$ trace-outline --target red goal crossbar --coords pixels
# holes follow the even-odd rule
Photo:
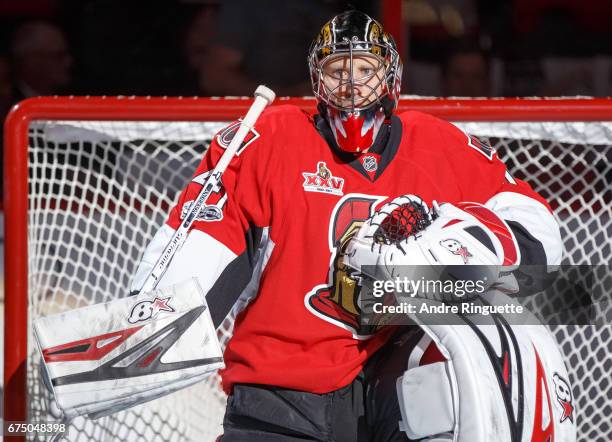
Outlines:
[[[153,121],[232,121],[245,113],[250,103],[247,98],[157,98],[135,97],[44,97],[25,100],[14,107],[5,122],[4,159],[5,174],[4,195],[5,221],[5,294],[4,421],[26,421],[26,368],[28,333],[28,247],[28,129],[31,122],[37,120],[82,120]],[[411,109],[425,112],[453,121],[549,121],[553,122],[572,121],[612,121],[612,99],[415,99],[403,98],[398,111]],[[279,98],[274,105],[290,104],[299,106],[309,112],[315,112],[315,101],[311,98]]]

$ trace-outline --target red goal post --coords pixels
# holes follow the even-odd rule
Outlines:
[[[229,122],[246,113],[251,100],[244,98],[161,98],[139,97],[43,97],[26,100],[14,107],[5,123],[4,149],[5,266],[4,420],[9,421],[25,421],[27,417],[27,375],[29,302],[28,297],[28,175],[30,126],[33,121],[43,120],[48,121],[108,121]],[[400,101],[399,111],[416,110],[432,114],[454,122],[494,123],[523,122],[531,123],[544,122],[550,123],[587,122],[612,124],[612,99],[553,98],[497,99],[425,99],[405,97]],[[279,98],[273,105],[292,104],[311,112],[315,112],[315,101],[311,98]],[[595,201],[592,211],[610,210],[605,204],[610,195],[606,195]],[[602,228],[610,235],[609,223]],[[612,143],[611,137],[606,144],[608,149]],[[610,158],[608,150],[603,157]],[[608,401],[612,396],[608,388]],[[600,140],[593,144],[602,144]]]

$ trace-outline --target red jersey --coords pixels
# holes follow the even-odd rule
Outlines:
[[[200,214],[185,245],[176,255],[160,285],[167,285],[196,275],[206,291],[213,318],[218,325],[231,307],[236,315],[234,334],[224,353],[226,368],[221,372],[225,391],[230,392],[234,383],[257,383],[317,393],[329,392],[348,385],[362,369],[366,361],[387,339],[390,329],[373,330],[360,327],[357,299],[359,287],[342,263],[342,252],[351,236],[384,200],[404,194],[418,194],[426,203],[472,201],[486,204],[502,217],[520,227],[517,238],[523,257],[538,257],[546,250],[545,261],[556,262],[558,236],[550,226],[556,225],[544,201],[527,184],[512,178],[490,147],[445,121],[417,112],[408,112],[392,117],[387,142],[382,151],[349,158],[331,148],[311,117],[294,106],[274,106],[264,112],[222,178],[223,185]],[[154,241],[163,245],[201,189],[201,185],[220,157],[236,129],[235,123],[217,135],[190,183],[182,193],[163,230]],[[152,245],[143,262],[155,262],[157,248]],[[140,280],[146,272],[146,263],[139,272]]]

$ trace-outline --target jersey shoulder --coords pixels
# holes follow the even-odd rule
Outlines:
[[[292,148],[302,143],[312,136],[316,135],[316,131],[313,117],[295,105],[274,105],[265,110],[255,124],[254,129],[260,137],[257,143],[260,147],[257,149],[262,149],[278,151],[288,148]]]
[[[290,105],[277,105],[266,108],[249,131],[237,153],[241,158],[258,157],[264,158],[288,145],[291,138],[314,127],[313,119],[298,107]],[[240,127],[241,119],[231,123],[215,135],[217,148],[223,150],[227,148]]]
[[[412,130],[424,131],[433,130],[451,133],[455,133],[460,130],[454,125],[447,121],[432,115],[423,112],[410,110],[401,113],[397,115],[402,122],[403,126]]]
[[[450,122],[427,113],[416,111],[407,111],[398,115],[399,119],[401,120],[404,132],[415,139],[421,141],[429,148],[435,147],[436,150],[442,151],[446,154],[452,156],[471,156],[475,153],[485,157],[487,160],[492,161],[495,155],[495,150],[486,143],[477,137],[467,133],[462,129]]]
[[[397,115],[402,124],[403,137],[420,146],[422,145],[428,148],[434,147],[438,150],[454,150],[458,145],[465,145],[467,140],[466,135],[463,131],[451,123],[447,121],[426,113],[415,111],[407,111]]]
[[[268,107],[262,114],[254,126],[263,131],[272,131],[277,135],[289,134],[291,130],[312,127],[314,126],[314,121],[312,116],[300,108],[294,105],[284,104],[286,105],[276,105]]]

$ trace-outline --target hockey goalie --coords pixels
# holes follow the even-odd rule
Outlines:
[[[402,64],[393,40],[376,20],[356,10],[333,17],[316,36],[307,58],[319,114],[312,116],[291,105],[270,106],[251,126],[236,121],[218,134],[166,221],[149,245],[132,284],[136,296],[120,300],[122,321],[133,321],[130,334],[124,334],[105,355],[90,362],[88,371],[109,367],[154,367],[166,383],[115,402],[114,410],[178,389],[188,380],[179,358],[216,358],[214,345],[206,355],[175,352],[172,346],[148,345],[149,352],[132,351],[142,340],[136,327],[164,319],[159,331],[200,307],[202,340],[192,334],[185,338],[190,345],[202,346],[230,313],[236,317],[234,333],[223,353],[222,382],[228,398],[221,441],[404,441],[409,440],[482,442],[499,441],[575,441],[574,408],[571,387],[557,345],[542,325],[512,325],[494,314],[489,324],[474,323],[468,315],[458,315],[459,325],[430,324],[418,314],[410,315],[411,325],[398,326],[364,321],[361,300],[370,281],[413,277],[422,271],[430,277],[444,278],[435,268],[451,268],[454,278],[488,281],[478,299],[487,306],[511,302],[516,288],[508,286],[509,272],[519,266],[560,264],[562,250],[559,229],[546,202],[525,183],[512,177],[491,147],[447,122],[419,112],[394,113],[399,97]],[[56,390],[71,370],[56,339],[49,351],[49,326],[39,332],[50,380]],[[434,306],[456,301],[450,294],[416,292],[413,297]],[[172,249],[177,233],[188,222],[193,223],[180,246]],[[69,378],[92,390],[96,388],[84,373]],[[155,273],[160,262],[169,263],[164,273]],[[130,370],[114,370],[116,375],[127,379]],[[105,390],[104,402],[112,404],[112,391]],[[215,167],[228,160],[222,176]],[[172,326],[177,340],[181,342],[180,327]],[[57,373],[64,357],[63,380]],[[105,333],[115,332],[109,319]],[[157,291],[151,292],[151,274]],[[119,360],[118,353],[132,352]],[[205,203],[199,197],[208,191]]]

